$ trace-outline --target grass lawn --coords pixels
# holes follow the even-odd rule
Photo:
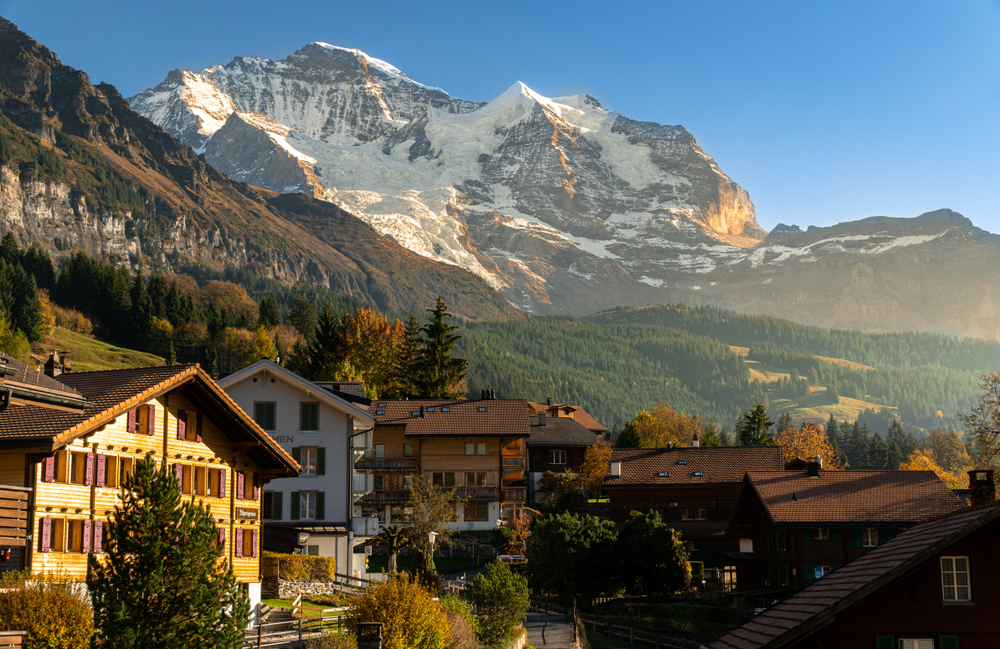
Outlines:
[[[64,328],[56,327],[53,332],[43,343],[33,345],[32,352],[38,356],[47,359],[50,352],[54,349],[69,352],[74,371],[86,371],[135,367],[162,366],[165,359],[154,355],[112,345],[87,337]]]
[[[263,599],[262,604],[273,607],[281,607],[290,608],[294,600],[276,599]],[[313,607],[321,609],[334,608],[328,605],[318,603],[305,599],[303,599],[303,606],[309,607]],[[303,610],[303,614],[308,617],[320,617],[320,611]],[[340,616],[344,614],[343,610],[325,615],[327,618]]]
[[[435,556],[434,562],[438,573],[444,575],[467,571],[486,566],[490,561],[484,558],[456,557],[452,558]],[[368,572],[378,573],[388,569],[388,557],[384,555],[374,555],[370,557]],[[397,560],[399,570],[403,571],[409,569],[412,560],[412,556],[400,556]]]

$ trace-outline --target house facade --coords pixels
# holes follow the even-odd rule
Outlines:
[[[536,416],[532,416],[530,426],[531,434],[527,441],[527,465],[529,477],[529,501],[535,504],[545,502],[546,494],[538,489],[539,482],[546,471],[560,473],[569,470],[579,474],[584,463],[586,451],[603,437],[569,417],[550,417],[544,411]]]
[[[734,554],[739,592],[764,603],[802,589],[919,523],[959,509],[963,504],[932,471],[824,471],[813,465],[805,470],[747,472],[727,533],[729,540],[739,543],[739,551]]]
[[[454,528],[487,531],[525,504],[527,488],[519,485],[526,471],[526,440],[529,435],[529,413],[526,400],[481,400],[384,400],[373,402],[369,408],[375,420],[372,449],[355,463],[356,469],[371,473],[373,489],[355,504],[355,515],[372,521],[373,526],[406,523],[410,484],[418,477],[447,489],[456,488],[456,494],[463,502],[456,503]]]
[[[297,474],[299,466],[196,364],[161,367],[62,374],[57,382],[47,377],[29,377],[46,386],[49,399],[61,389],[70,397],[58,404],[14,400],[0,414],[0,481],[6,486],[25,490],[29,500],[22,566],[36,573],[58,572],[78,581],[86,580],[89,555],[102,553],[107,523],[115,507],[121,504],[119,489],[137,461],[150,455],[159,466],[166,464],[176,475],[184,498],[208,506],[218,527],[224,555],[254,604],[260,601],[261,490],[268,481]],[[28,376],[33,371],[22,367],[20,371]]]
[[[262,360],[220,380],[220,386],[301,465],[298,476],[272,481],[264,492],[262,506],[265,523],[265,546],[281,551],[301,551],[306,554],[335,557],[339,573],[351,575],[354,569],[353,537],[371,534],[372,530],[364,527],[365,521],[354,520],[352,514],[355,500],[371,489],[369,476],[354,473],[353,463],[368,447],[374,421],[367,408],[368,399],[352,397],[334,388],[313,383],[268,360]]]
[[[850,649],[983,649],[996,646],[1000,633],[1000,592],[994,586],[1000,578],[1000,557],[995,550],[1000,533],[1000,508],[995,505],[967,508],[912,527],[782,601],[735,630],[707,645],[709,649]]]

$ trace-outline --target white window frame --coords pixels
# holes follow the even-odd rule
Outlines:
[[[318,447],[300,447],[300,463],[301,469],[300,476],[306,476],[313,477],[317,475]]]
[[[935,642],[933,638],[907,638],[898,640],[898,649],[934,649],[935,645]]]
[[[877,528],[863,528],[862,533],[862,547],[876,547],[879,543],[879,532]]]
[[[970,556],[941,556],[941,568],[942,598],[943,603],[972,603]],[[959,562],[964,562],[964,570],[959,570],[958,566]],[[964,597],[960,597],[962,588],[966,591]],[[949,594],[949,590],[954,591]]]
[[[813,540],[827,541],[830,540],[830,528],[826,527],[821,527],[813,529]]]
[[[308,491],[310,492],[300,492],[300,520],[316,520],[317,492]]]
[[[832,571],[832,566],[814,566],[815,576],[816,579],[819,579],[828,574]]]
[[[567,452],[564,450],[549,450],[549,464],[565,465],[567,458]]]

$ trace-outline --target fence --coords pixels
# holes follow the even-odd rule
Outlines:
[[[285,609],[269,609],[265,612],[265,606],[258,604],[258,618],[260,622],[256,627],[247,631],[242,647],[258,649],[268,647],[304,647],[306,641],[319,637],[326,633],[344,633],[347,627],[342,617],[347,608],[323,608],[303,605],[302,601],[303,597],[301,592],[292,603],[290,613]],[[266,620],[280,616],[282,619],[269,622]]]
[[[17,647],[21,647],[25,636],[27,632],[21,631],[0,631],[0,648]]]

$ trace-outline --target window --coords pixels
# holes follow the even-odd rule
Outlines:
[[[681,520],[691,520],[692,516],[692,508],[683,508],[681,515]]]
[[[73,452],[70,455],[70,469],[68,482],[81,485],[86,484],[85,478],[86,468],[86,454]]]
[[[80,520],[71,520],[67,522],[67,537],[66,552],[83,552],[84,546],[83,538],[84,536],[84,521]]]
[[[487,472],[465,472],[464,476],[465,480],[464,485],[468,487],[479,486],[487,486]]]
[[[131,473],[133,460],[129,458],[122,457],[118,459],[117,465],[118,475],[118,485],[124,485]]]
[[[276,431],[276,404],[273,402],[254,402],[254,421],[266,431]]]
[[[315,432],[319,431],[319,403],[304,402],[300,404],[300,419],[299,430],[305,432]]]
[[[242,553],[242,557],[252,557],[256,556],[254,544],[255,536],[256,538],[255,530],[249,529],[244,529],[242,537],[243,541]]]
[[[374,491],[383,491],[385,487],[385,476],[377,475],[373,477],[373,487]]]
[[[300,475],[305,476],[317,476],[317,447],[300,447],[301,467],[301,471]]]
[[[262,512],[262,518],[269,520],[273,520],[277,521],[282,519],[282,492],[277,492],[265,491],[263,495]]]
[[[414,445],[411,443],[404,443],[403,448],[403,457],[414,457]]]
[[[876,547],[879,543],[879,532],[877,528],[864,528],[862,531],[862,547]]]
[[[195,467],[194,470],[193,493],[197,495],[206,495],[206,469],[203,467]]]
[[[186,465],[182,466],[181,481],[182,493],[188,495],[193,493],[193,486],[192,482],[193,467]]]
[[[316,517],[316,492],[300,492],[300,519],[307,520],[314,520]]]
[[[832,570],[831,566],[815,566],[814,571],[815,578],[819,579],[827,574]]]
[[[475,442],[466,442],[465,445],[465,455],[486,455],[486,442],[473,443]]]
[[[970,581],[969,560],[968,556],[946,556],[941,558],[941,565],[943,596],[944,602],[970,602],[972,598]]]
[[[683,508],[681,518],[683,520],[706,520],[707,510],[703,508]]]
[[[384,444],[376,444],[374,447],[374,458],[385,458],[385,449]]]
[[[898,649],[935,649],[935,643],[933,638],[913,638],[911,639],[899,639]]]
[[[412,489],[413,485],[413,475],[407,475],[403,477],[404,489]]]
[[[112,487],[118,486],[118,462],[119,458],[116,456],[108,455],[98,457],[104,457],[104,461],[97,464],[97,483],[99,486]]]
[[[745,538],[740,538],[740,553],[753,553],[753,548],[752,539],[744,537]]]
[[[475,503],[465,503],[464,508],[464,519],[468,521],[484,521],[489,519],[489,503],[481,502],[477,502]]]
[[[487,450],[487,446],[485,442],[480,442],[476,444],[476,455],[486,455]]]
[[[814,528],[813,531],[812,538],[815,540],[830,540],[830,528]]]
[[[566,450],[549,450],[549,464],[566,464]]]
[[[319,545],[307,545],[305,554],[309,556],[319,556]]]
[[[447,488],[451,488],[456,486],[455,477],[455,472],[447,472],[443,473],[437,472],[433,474],[432,479],[433,485],[440,486]]]

